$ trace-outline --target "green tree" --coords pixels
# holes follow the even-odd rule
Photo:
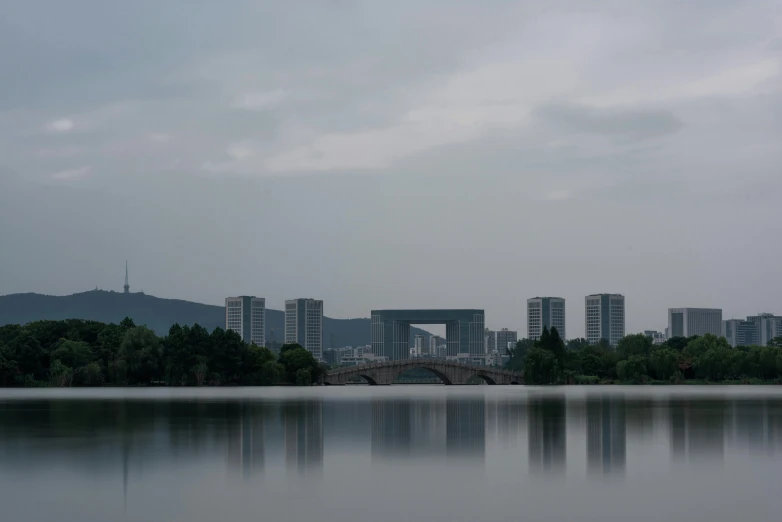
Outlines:
[[[73,376],[73,369],[65,365],[60,360],[54,360],[49,371],[50,383],[52,386],[63,387],[67,387],[72,384]]]
[[[79,368],[88,364],[93,360],[93,351],[90,346],[85,342],[68,340],[69,339],[61,339],[58,346],[50,355],[51,360],[59,360],[66,366],[73,368]]]
[[[102,370],[100,366],[97,362],[92,362],[84,366],[83,366],[76,371],[74,376],[74,380],[77,384],[85,386],[101,386],[104,382],[104,378]]]
[[[168,384],[187,384],[189,370],[195,366],[196,362],[196,355],[191,352],[189,348],[190,327],[186,326],[183,327],[178,324],[173,324],[169,330],[168,336],[163,341],[164,349],[164,371],[165,379]]]
[[[509,356],[509,360],[505,365],[506,368],[514,371],[522,371],[524,366],[524,358],[529,350],[534,347],[534,341],[530,339],[519,339],[514,348],[507,349],[507,355]]]
[[[541,384],[560,382],[564,379],[565,363],[565,345],[556,328],[549,329],[544,326],[540,339],[534,343],[534,348],[528,351],[524,359],[524,369],[526,382]],[[572,361],[571,367],[577,366],[576,361]],[[528,370],[527,365],[532,365]],[[526,377],[529,372],[530,378]],[[571,374],[573,370],[568,370]]]
[[[16,383],[19,372],[16,361],[13,356],[11,350],[0,341],[0,386],[8,386]]]
[[[567,341],[566,346],[567,351],[579,351],[589,346],[589,342],[584,338],[578,338],[572,339]]]
[[[565,343],[559,335],[557,329],[552,327],[550,330],[544,326],[543,328],[543,332],[540,337],[540,340],[535,343],[535,346],[544,350],[547,350],[554,354],[560,367],[561,367],[565,357]]]
[[[245,345],[242,355],[242,367],[243,371],[242,382],[246,384],[257,385],[273,385],[282,380],[285,374],[285,369],[282,365],[278,363],[273,353],[268,349],[254,345]]]
[[[321,369],[317,361],[310,352],[298,345],[291,347],[288,345],[284,345],[281,350],[279,361],[285,372],[287,382],[293,383],[297,383],[297,373],[299,369],[306,368],[310,370],[311,381],[316,382],[320,376]]]
[[[128,317],[126,317],[120,322],[119,327],[126,331],[136,327],[136,325],[132,319]]]
[[[683,351],[684,356],[690,358],[697,358],[706,353],[707,351],[719,348],[730,350],[730,346],[724,337],[718,337],[712,334],[706,334],[701,337],[691,338],[687,344]]]
[[[601,338],[598,342],[597,345],[601,347],[606,350],[612,350],[613,348],[609,340],[605,338]]]
[[[279,355],[281,356],[286,352],[290,350],[294,350],[299,348],[303,348],[300,344],[296,343],[286,343],[281,346],[279,351]]]
[[[93,346],[93,350],[97,361],[106,372],[106,377],[112,382],[117,382],[124,380],[124,376],[120,380],[110,373],[109,370],[120,355],[120,347],[126,331],[118,325],[114,324],[107,324],[101,329],[96,338],[95,344]]]
[[[648,377],[647,370],[647,358],[641,355],[632,355],[626,360],[622,360],[617,363],[617,374],[620,380],[627,382],[638,383],[646,381]]]
[[[216,373],[220,376],[221,382],[231,384],[240,382],[242,369],[242,358],[245,345],[240,336],[235,332],[230,330],[226,331],[218,327],[211,334],[209,340],[210,349],[209,354],[209,359],[213,362],[210,366],[212,371]]]
[[[48,372],[48,361],[40,342],[27,331],[23,331],[20,335],[8,343],[12,359],[16,361],[18,370],[22,377],[27,376],[31,379],[41,381],[46,380]]]
[[[727,347],[716,345],[699,354],[695,360],[693,366],[697,377],[711,381],[716,382],[731,378],[734,366],[734,351]],[[689,344],[685,351],[689,348]],[[709,335],[708,333],[704,338]]]
[[[588,345],[578,352],[573,353],[580,358],[581,372],[584,375],[592,375],[600,377],[602,379],[612,379],[616,377],[616,365],[618,361],[618,357],[617,353],[600,344]]]
[[[627,335],[620,340],[617,346],[617,352],[621,359],[628,359],[632,356],[636,355],[645,357],[649,355],[653,346],[652,339],[644,334],[635,334],[631,335]]]
[[[559,379],[560,371],[555,354],[551,351],[536,347],[528,351],[524,360],[524,376],[526,384],[549,384],[555,382]]]
[[[9,325],[0,326],[0,346],[5,345],[7,346],[10,342],[12,340],[20,336],[23,332],[21,325],[13,324]]]
[[[196,365],[192,368],[191,372],[195,379],[197,385],[199,386],[203,385],[207,376],[209,372],[209,367],[204,356],[197,356],[197,361]]]
[[[666,381],[673,379],[679,370],[679,353],[672,349],[667,347],[661,347],[653,349],[650,355],[647,367],[650,375],[655,379]]]
[[[311,386],[312,382],[311,368],[299,368],[296,372],[296,386]]]
[[[128,374],[128,380],[132,383],[147,383],[160,378],[160,361],[162,354],[161,345],[156,335],[145,326],[129,328],[126,332],[121,345],[121,358],[125,361]]]
[[[535,341],[527,338],[516,341],[516,345],[512,348],[508,350],[508,356],[513,357],[523,358],[526,354],[528,350],[534,347]]]

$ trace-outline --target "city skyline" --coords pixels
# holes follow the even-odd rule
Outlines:
[[[668,308],[667,313],[668,326],[660,330],[646,329],[639,331],[630,331],[625,328],[625,335],[641,333],[661,335],[663,339],[678,336],[702,335],[708,333],[721,337],[725,337],[732,346],[753,344],[765,346],[769,340],[782,335],[782,316],[767,312],[747,315],[747,319],[722,319],[722,308],[704,308],[686,307],[684,308]],[[533,311],[537,313],[536,318],[541,321],[541,311],[531,309],[531,302],[538,306],[547,300],[561,307],[561,317],[554,321],[560,320],[563,327],[559,329],[563,339],[575,339],[583,336],[569,337],[564,328],[566,313],[566,300],[558,297],[536,297],[527,299],[527,337],[517,336],[517,339],[535,339],[530,336],[529,319]],[[507,328],[496,329],[486,328],[484,336],[484,353],[489,354],[496,346],[496,333],[505,330],[514,330]],[[237,331],[243,338],[247,335],[240,326],[229,325],[228,314],[228,299],[245,299],[247,296],[224,298],[223,304],[226,309],[226,319],[225,328]],[[442,339],[441,334],[436,331],[440,325],[421,324],[427,328],[436,327],[429,332],[431,337],[425,340],[426,345],[422,347],[421,353],[427,353],[431,348],[429,344],[433,338]],[[253,343],[265,345],[265,327],[261,326]],[[128,274],[128,264],[126,260],[125,265],[125,276],[122,293],[129,294],[130,290]],[[674,313],[682,316],[677,324],[681,335],[675,335],[672,319]],[[260,324],[265,325],[265,298],[250,297],[261,302],[262,318]],[[324,350],[321,325],[320,336],[320,348],[315,350],[322,355]],[[701,315],[711,313],[719,315],[718,319],[713,320]],[[592,297],[612,294],[594,294]],[[688,314],[696,319],[687,320]],[[613,294],[623,299],[623,295]],[[708,322],[708,327],[702,326]],[[321,310],[321,324],[323,315]],[[322,299],[320,305],[322,309]]]
[[[726,338],[732,346],[739,344],[755,344],[766,345],[769,340],[782,335],[782,317],[766,312],[747,316],[747,320],[733,319],[722,319],[722,308],[706,308],[687,307],[683,308],[667,308],[667,326],[659,333],[666,337],[701,335],[707,333]],[[559,297],[536,297],[527,299],[527,337],[519,337],[516,330],[505,328],[496,329],[486,328],[484,336],[484,352],[488,354],[496,347],[497,332],[508,331],[512,334],[516,334],[516,338],[536,339],[530,333],[530,321],[534,318],[536,322],[533,329],[540,332],[544,326],[560,326],[559,330],[562,339],[587,338],[587,336],[568,337],[565,329],[566,319],[566,300]],[[430,350],[429,344],[433,338],[442,339],[441,335],[436,331],[432,331],[426,345],[419,351],[419,355]],[[624,296],[620,294],[593,294],[585,297],[587,301],[592,297],[613,295],[622,299],[622,316],[625,317]],[[128,266],[126,261],[123,293],[129,294]],[[627,330],[624,323],[621,328],[625,335],[636,333],[647,333],[655,330],[646,329],[636,332]],[[226,314],[228,314],[228,299],[240,299],[241,297],[225,298]],[[323,354],[322,327],[319,353]],[[425,327],[440,327],[445,325],[431,324],[424,324]],[[263,321],[265,321],[265,299],[261,298],[263,302]],[[236,327],[230,328],[226,318],[226,329],[233,329],[242,334]],[[544,319],[544,308],[548,309],[548,320]],[[673,316],[680,316],[675,327]],[[305,299],[286,300],[286,308],[288,303]],[[555,318],[552,308],[556,308],[558,314]],[[322,323],[322,299],[320,302]]]
[[[461,310],[407,309],[372,311],[371,328],[372,343],[366,346],[370,358],[397,360],[413,357],[438,357],[440,336],[435,333],[410,335],[410,325],[430,322],[446,327],[446,353],[448,357],[467,357],[481,364],[496,364],[493,353],[503,353],[520,339],[517,331],[506,328],[495,330],[483,327],[485,316],[482,310]],[[767,346],[772,339],[782,336],[782,316],[766,313],[750,316],[746,320],[732,319],[722,320],[722,309],[694,308],[668,308],[668,326],[664,333],[652,330],[642,331],[657,345],[669,338],[711,335],[725,338],[732,347],[756,345]],[[285,343],[300,343],[319,360],[324,360],[322,324],[323,320],[323,302],[309,298],[287,300],[285,310]],[[626,334],[625,327],[625,297],[619,294],[593,294],[586,297],[585,328],[589,335],[585,339],[593,344],[604,340],[615,347]],[[265,299],[251,296],[225,298],[226,330],[232,330],[259,346],[265,346]],[[527,339],[537,340],[544,328],[557,328],[563,340],[568,340],[565,334],[565,300],[553,297],[535,297],[527,300],[529,326]],[[464,344],[464,329],[469,324],[469,344]],[[364,347],[359,347],[360,354],[352,357],[364,357]],[[126,268],[125,290],[128,285]]]

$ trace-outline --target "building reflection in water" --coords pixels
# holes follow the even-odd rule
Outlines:
[[[372,404],[372,424],[371,435],[372,439],[371,446],[372,456],[392,457],[405,456],[410,455],[411,447],[411,405],[409,401],[397,400],[374,400]]]
[[[467,457],[485,457],[485,444],[486,422],[485,398],[473,399],[461,398],[463,399],[448,399],[446,403],[446,444],[448,457],[458,456]]]
[[[303,474],[322,470],[323,460],[323,418],[321,401],[304,401],[284,404],[282,408],[283,414],[285,458],[286,466],[290,471],[294,469]]]
[[[530,472],[563,472],[566,467],[566,434],[577,448],[585,446],[589,474],[626,473],[627,440],[639,447],[640,432],[669,433],[669,448],[650,445],[648,451],[659,451],[679,462],[724,462],[726,454],[741,452],[772,453],[782,448],[782,401],[776,396],[767,398],[661,397],[651,401],[626,400],[617,396],[565,399],[565,394],[526,399],[519,397],[485,402],[485,398],[442,396],[425,400],[415,398],[325,402],[309,400],[266,402],[247,400],[225,401],[0,401],[0,469],[10,473],[47,471],[54,463],[93,476],[99,473],[116,477],[118,508],[126,496],[129,507],[134,501],[134,484],[146,479],[146,473],[183,461],[226,462],[231,472],[248,478],[285,467],[303,474],[324,468],[324,431],[339,452],[363,457],[371,444],[371,459],[406,459],[444,461],[469,457],[484,460],[488,446],[503,440],[523,443],[526,429]],[[511,455],[515,450],[502,443],[497,449]],[[633,429],[636,421],[644,421],[644,430]]]
[[[263,472],[265,464],[265,410],[263,404],[242,402],[237,407],[236,415],[229,418],[227,425],[227,458],[229,467],[241,470],[242,475],[246,478]]]
[[[676,461],[688,461],[723,460],[725,448],[725,435],[727,418],[726,402],[722,400],[700,400],[694,401],[682,399],[673,399],[669,402],[670,436],[671,453]]]
[[[558,397],[532,398],[528,406],[528,447],[530,471],[561,472],[565,470],[566,456],[566,403],[564,396]]]
[[[442,458],[446,456],[475,457],[483,457],[485,453],[485,414],[484,399],[475,400],[470,399],[426,401],[412,400],[377,400],[372,402],[372,420],[371,445],[373,458]]]
[[[780,449],[782,440],[782,405],[779,401],[764,400],[760,401],[734,401],[731,405],[734,423],[734,436],[738,445],[747,447],[753,451],[758,451],[772,454]]]
[[[487,436],[495,436],[497,440],[507,446],[516,443],[519,437],[526,429],[526,404],[518,399],[512,400],[505,398],[487,402],[485,407],[487,412],[486,419],[487,426],[486,428]]]
[[[626,415],[624,398],[608,397],[586,399],[586,428],[587,464],[589,473],[601,473],[606,474],[623,473],[626,466]]]

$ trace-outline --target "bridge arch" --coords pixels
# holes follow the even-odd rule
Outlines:
[[[391,382],[395,382],[404,372],[415,369],[423,369],[428,371],[435,376],[441,380],[442,384],[447,385],[451,385],[453,384],[450,378],[442,372],[436,369],[432,365],[428,365],[424,363],[419,365],[408,365],[399,371],[396,375]]]
[[[497,385],[496,381],[489,376],[481,373],[476,373],[471,377],[476,377],[482,380],[485,384],[490,385]]]
[[[358,375],[368,383],[368,384],[372,386],[376,386],[378,384],[375,379],[368,375],[364,373]]]
[[[369,385],[374,386],[378,385],[377,381],[371,376],[365,373],[361,373],[356,375],[365,381]],[[333,385],[330,378],[327,375],[323,380],[323,385],[327,386],[331,386]]]

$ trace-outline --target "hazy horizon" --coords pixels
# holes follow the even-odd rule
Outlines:
[[[5,4],[0,26],[0,210],[0,295],[29,292],[63,295],[98,288],[121,291],[127,258],[132,292],[219,305],[230,295],[255,294],[278,310],[286,299],[303,296],[324,299],[324,315],[336,318],[368,317],[371,308],[483,308],[490,329],[510,328],[526,334],[526,298],[557,295],[567,300],[567,337],[584,334],[584,295],[621,292],[626,298],[626,331],[663,330],[671,307],[723,308],[723,319],[782,310],[779,298],[779,224],[782,218],[782,13],[776,1],[607,2],[456,2],[436,0],[382,4],[350,0],[285,4],[240,0],[229,3],[139,0],[129,3],[45,0]]]

